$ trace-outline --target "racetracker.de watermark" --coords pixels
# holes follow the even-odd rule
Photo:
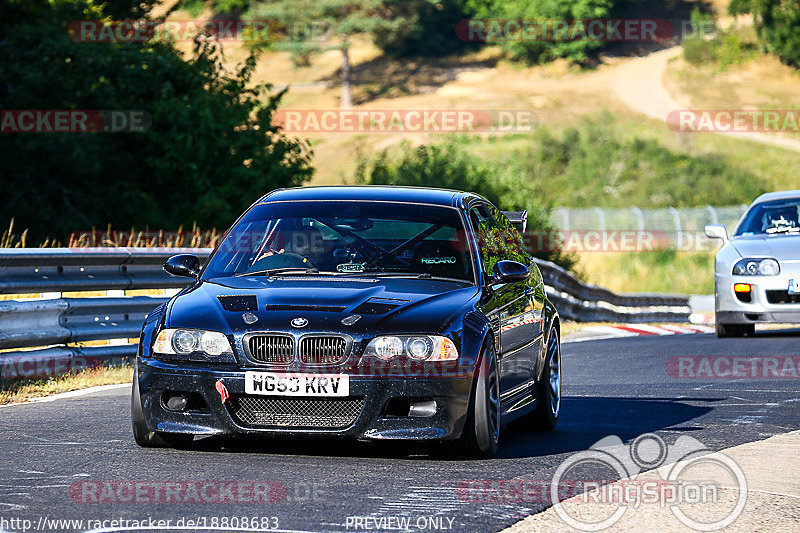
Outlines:
[[[774,356],[764,355],[762,356],[674,356],[669,358],[666,364],[666,372],[671,378],[692,379],[757,379],[761,380],[798,379],[800,371],[800,356]]]
[[[251,42],[255,43],[272,42],[288,37],[297,40],[327,40],[330,36],[329,24],[322,23],[312,23],[302,26],[287,26],[275,20],[247,20],[201,19],[158,21],[138,19],[108,21],[102,20],[76,20],[69,23],[67,31],[69,36],[74,42],[89,43],[107,43],[184,42],[212,41],[227,42]]]
[[[69,485],[69,496],[72,502],[80,504],[187,504],[191,503],[206,504],[272,504],[286,501],[299,502],[321,501],[328,496],[327,487],[314,483],[296,483],[290,486],[278,481],[256,480],[144,481],[139,480],[80,480]]]
[[[50,355],[25,354],[9,356],[0,354],[0,379],[36,378],[60,375],[70,372],[78,372],[85,369],[101,367],[105,364],[102,358],[94,356],[75,356],[70,352],[64,349],[63,353]]]
[[[503,133],[532,131],[538,124],[538,115],[532,110],[445,110],[441,109],[415,110],[351,110],[330,109],[326,110],[277,110],[272,122],[287,132],[318,133],[396,133],[409,132],[413,133],[484,132],[498,132]]]
[[[66,110],[16,109],[14,110],[0,110],[0,133],[120,133],[143,132],[149,129],[152,124],[152,119],[149,113],[143,110]]]
[[[716,110],[672,110],[667,117],[667,122],[672,131],[683,132],[720,132],[735,133],[758,132],[786,132],[795,133],[800,132],[800,110],[771,110],[720,109]]]
[[[534,42],[568,42],[583,41],[606,42],[662,42],[674,38],[680,29],[687,26],[688,21],[672,21],[664,19],[463,19],[456,26],[456,33],[459,39],[469,42],[502,42],[511,41]]]
[[[718,243],[697,231],[682,231],[679,239],[675,230],[608,230],[587,229],[583,230],[562,230],[530,231],[523,234],[523,240],[528,250],[533,253],[563,252],[568,253],[640,253],[671,249],[681,252],[701,252],[715,250]],[[102,246],[146,246],[168,251],[173,247],[191,247],[196,234],[185,231],[88,231],[72,232],[68,240],[71,249],[77,250]],[[310,236],[306,231],[288,232],[285,243],[281,245],[282,251],[304,254],[317,250],[326,251],[330,246],[330,242],[315,234]],[[251,252],[262,247],[265,236],[263,232],[251,232],[243,231],[232,234],[220,245],[222,250],[228,252]],[[515,242],[506,242],[504,236],[500,235],[501,244],[487,238],[479,244],[491,247],[514,246]],[[459,243],[466,243],[466,234],[462,231],[457,239]],[[467,249],[465,244],[454,249],[460,252]],[[413,258],[413,252],[406,252],[405,259]]]
[[[559,230],[526,232],[523,237],[529,250],[534,253],[562,252],[567,253],[605,253],[614,252],[627,253],[652,252],[669,248],[682,252],[697,252],[715,249],[717,244],[700,232],[680,232],[680,239],[674,230],[606,230],[589,229],[585,230]]]

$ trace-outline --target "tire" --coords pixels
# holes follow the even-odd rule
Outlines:
[[[152,431],[149,430],[146,424],[141,404],[141,398],[139,393],[138,374],[138,370],[135,370],[133,381],[131,400],[131,416],[134,439],[138,446],[146,448],[164,448],[168,447],[181,448],[185,448],[190,446],[193,440],[193,434],[180,434]]]
[[[456,442],[459,452],[473,457],[490,458],[496,454],[499,444],[500,428],[501,424],[500,415],[500,396],[498,363],[493,343],[489,340],[483,348],[469,404],[467,420],[461,436]]]
[[[535,392],[538,404],[536,410],[526,417],[530,422],[530,428],[551,431],[555,429],[560,414],[561,400],[561,355],[560,340],[558,330],[553,326],[547,339],[544,367],[541,379],[537,381]]]
[[[722,324],[717,322],[715,326],[717,338],[738,337],[750,336],[754,335],[755,329],[755,324]]]

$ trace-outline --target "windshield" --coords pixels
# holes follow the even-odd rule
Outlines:
[[[760,235],[795,235],[800,234],[800,225],[798,213],[800,212],[800,198],[794,198],[760,203],[753,207],[747,214],[737,230],[735,236]]]
[[[204,279],[232,276],[304,273],[313,274],[318,272],[345,275],[369,274],[444,277],[472,283],[474,279],[469,245],[458,209],[442,207],[383,202],[290,202],[260,204],[250,209],[228,234],[210,261],[203,275]]]

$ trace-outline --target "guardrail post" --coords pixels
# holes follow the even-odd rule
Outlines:
[[[711,217],[711,223],[714,224],[719,224],[719,221],[717,212],[715,208],[709,205],[706,205],[706,209],[709,213]]]
[[[672,214],[675,226],[676,238],[676,247],[678,251],[682,251],[683,239],[683,235],[682,233],[680,216],[677,210],[673,207],[669,207],[669,212]]]
[[[599,229],[602,233],[606,231],[606,223],[605,214],[603,210],[598,207],[594,207],[593,209],[597,216],[598,217]]]
[[[636,217],[637,219],[637,225],[639,233],[642,234],[644,231],[644,218],[641,209],[635,206],[632,206],[631,209]]]
[[[554,216],[556,213],[560,213],[562,220],[562,228],[561,226],[562,231],[569,231],[569,214],[567,208],[561,207],[554,211]]]

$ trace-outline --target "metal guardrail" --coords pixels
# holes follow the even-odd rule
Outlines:
[[[40,349],[0,352],[0,378],[54,374],[104,362],[118,362],[134,357],[137,348],[135,344],[85,347],[64,346],[71,342],[136,338],[147,314],[166,301],[167,297],[131,296],[81,297],[68,295],[74,291],[121,291],[135,289],[157,289],[180,288],[187,284],[186,279],[171,276],[161,269],[167,258],[178,253],[193,253],[205,261],[212,250],[176,248],[154,249],[10,249],[0,251],[0,294],[59,293],[57,298],[36,300],[0,301],[0,350],[44,346]],[[651,294],[617,294],[599,287],[583,283],[561,267],[549,262],[537,260],[547,287],[547,293],[563,317],[570,320],[624,322],[688,321],[690,310],[687,296]]]
[[[192,253],[204,260],[210,255],[211,249],[178,248],[146,249],[118,248],[74,249],[60,248],[38,249],[9,249],[0,251],[0,294],[16,294],[50,292],[176,288],[186,286],[186,280],[168,275],[163,271],[162,266],[167,258],[178,253]]]
[[[612,322],[635,323],[660,322],[688,322],[691,311],[688,295],[652,294],[618,294],[604,288],[582,282],[569,272],[553,263],[537,259],[536,262],[540,269],[546,286],[548,297],[554,304],[563,318],[581,322]]]
[[[61,293],[59,298],[15,301],[0,301],[0,349],[4,350],[102,340],[128,339],[138,337],[144,318],[157,306],[167,301],[166,297],[133,296],[103,297],[70,297],[69,292],[92,291],[120,291],[139,289],[161,289],[182,288],[188,280],[168,275],[162,267],[167,258],[178,253],[193,253],[205,261],[210,253],[210,249],[130,249],[122,248],[74,249],[54,248],[50,249],[9,249],[0,251],[0,294]],[[57,374],[107,362],[122,362],[135,356],[137,346],[133,344],[82,347],[74,346],[59,346],[28,350],[0,352],[0,379]]]

